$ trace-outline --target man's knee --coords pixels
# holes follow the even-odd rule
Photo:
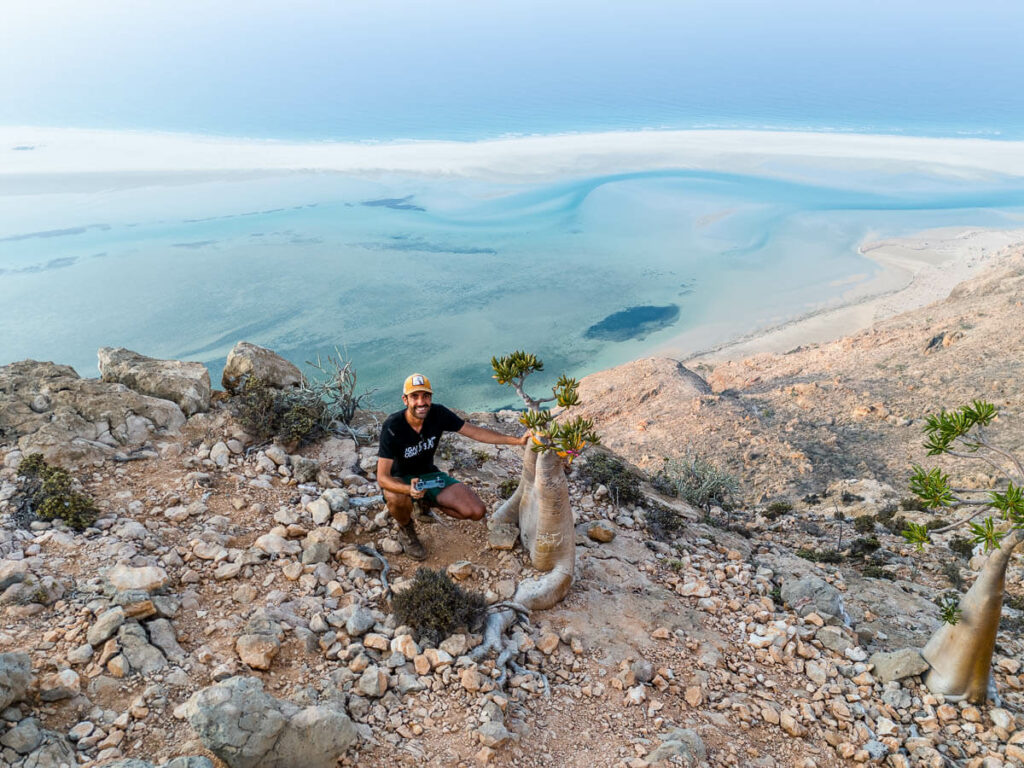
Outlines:
[[[400,515],[404,512],[409,512],[412,508],[412,498],[403,494],[397,494],[384,490],[383,494],[386,505],[392,516]]]
[[[469,507],[468,512],[467,519],[474,521],[478,521],[483,520],[486,514],[486,506],[479,498],[475,498]]]

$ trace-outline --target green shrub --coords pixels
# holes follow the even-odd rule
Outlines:
[[[948,544],[950,550],[965,559],[969,559],[973,556],[974,544],[969,539],[962,537],[953,537]]]
[[[668,507],[661,504],[647,503],[646,527],[656,539],[662,541],[669,541],[684,530],[685,523],[678,513]]]
[[[872,516],[864,515],[854,519],[853,524],[856,531],[861,534],[869,534],[873,532],[875,528],[875,520]]]
[[[783,500],[771,502],[763,513],[763,516],[769,520],[773,521],[786,514],[792,511],[793,507],[791,503]]]
[[[915,497],[906,497],[900,500],[900,507],[905,511],[927,511],[929,508],[926,503],[919,498]]]
[[[520,481],[520,477],[510,477],[501,481],[497,488],[497,492],[500,498],[507,499],[513,495],[518,487]]]
[[[324,425],[327,408],[325,403],[314,393],[308,389],[296,388],[285,390],[276,390],[257,377],[247,377],[234,408],[236,418],[244,429],[261,441],[276,439],[288,444],[305,444],[327,433]]]
[[[98,510],[93,500],[88,496],[76,490],[72,476],[62,468],[49,466],[40,454],[33,454],[25,458],[19,467],[19,474],[27,480],[24,494],[28,502],[28,506],[39,519],[46,520],[60,519],[75,531],[86,530],[98,517]]]
[[[898,505],[891,503],[885,506],[876,514],[875,519],[884,525],[893,518],[898,510]]]
[[[644,499],[640,489],[641,477],[624,462],[611,454],[603,452],[594,452],[587,459],[586,465],[580,469],[584,478],[593,485],[602,484],[608,489],[611,499],[618,504],[636,504]]]
[[[864,567],[861,574],[866,577],[880,579],[895,580],[895,576],[891,573],[885,570],[880,566],[876,564],[871,564]]]
[[[412,585],[395,595],[392,607],[398,622],[410,626],[414,631],[416,640],[435,645],[459,629],[464,627],[472,631],[478,628],[486,612],[486,603],[482,594],[464,590],[453,582],[445,572],[422,567],[417,570]]]
[[[365,435],[359,435],[350,425],[357,410],[370,393],[355,396],[356,376],[353,366],[336,351],[337,357],[328,356],[325,364],[318,357],[316,363],[307,363],[326,376],[320,379],[304,380],[299,387],[277,390],[258,377],[248,376],[232,406],[236,418],[244,429],[261,441],[276,439],[286,444],[305,444],[333,432],[340,431],[365,440]]]
[[[812,562],[834,564],[841,563],[844,559],[842,554],[833,550],[818,550],[807,548],[801,548],[796,552],[797,556]]]
[[[688,456],[680,460],[665,460],[665,464],[656,479],[658,487],[667,488],[672,495],[682,498],[695,507],[707,509],[714,505],[731,508],[731,497],[738,492],[738,481],[736,477],[718,468],[709,461],[699,457]]]
[[[950,583],[952,587],[958,590],[962,588],[963,584],[963,579],[961,575],[959,565],[953,561],[947,561],[943,563],[941,571]]]
[[[896,515],[881,523],[882,523],[885,528],[895,535],[901,535],[907,524],[906,519],[901,515]]]
[[[861,559],[870,554],[878,550],[881,546],[879,540],[873,536],[859,538],[854,540],[850,547],[849,553],[850,557]]]

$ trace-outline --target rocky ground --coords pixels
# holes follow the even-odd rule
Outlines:
[[[837,344],[691,373],[670,361],[640,361],[643,377],[614,371],[585,381],[580,393],[611,447],[650,469],[692,445],[743,475],[746,501],[730,512],[696,510],[651,489],[631,504],[591,478],[584,456],[569,479],[577,530],[577,579],[566,601],[515,630],[519,663],[529,671],[500,686],[492,659],[477,664],[467,654],[480,640],[471,627],[433,646],[416,638],[392,616],[381,561],[356,548],[370,543],[388,560],[387,584],[400,591],[420,566],[402,555],[373,482],[376,447],[334,437],[296,452],[254,442],[234,420],[225,400],[198,386],[178,406],[195,410],[187,420],[143,400],[119,410],[120,384],[78,383],[64,371],[18,364],[0,373],[0,699],[0,765],[37,768],[78,764],[142,768],[141,759],[170,768],[273,765],[383,765],[647,766],[654,765],[830,766],[864,762],[892,766],[1024,766],[1024,683],[1020,610],[1008,605],[996,648],[995,677],[1002,700],[983,706],[949,702],[922,687],[919,649],[938,623],[934,597],[958,582],[970,583],[979,562],[948,536],[919,556],[884,524],[894,513],[925,521],[926,513],[899,509],[906,461],[918,455],[919,419],[937,401],[988,394],[1002,407],[1010,441],[1020,396],[1011,383],[1020,361],[997,352],[1019,350],[1019,336],[993,324],[1021,301],[1021,264],[1011,259],[1000,278],[961,289],[950,301]],[[484,524],[422,521],[428,561],[492,603],[509,597],[531,570],[521,550],[489,549]],[[98,502],[100,518],[82,533],[24,515],[18,505],[20,463],[31,449],[49,450]],[[492,510],[522,465],[518,453],[448,436],[439,451],[445,466],[474,485]],[[516,432],[515,413],[473,414],[476,423]],[[1020,608],[1023,570],[1018,559],[1009,571],[1010,601]],[[666,507],[679,529],[665,533]]]

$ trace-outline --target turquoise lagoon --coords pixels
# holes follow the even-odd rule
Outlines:
[[[3,328],[2,362],[30,357],[72,364],[82,375],[94,375],[98,346],[125,346],[149,355],[204,361],[217,381],[228,349],[240,338],[268,346],[300,365],[340,349],[356,363],[362,385],[379,389],[376,400],[384,409],[397,403],[399,380],[414,369],[432,376],[444,401],[466,409],[500,407],[513,401],[490,377],[489,357],[522,347],[540,354],[552,376],[563,370],[577,376],[636,358],[684,333],[698,340],[678,354],[694,352],[828,304],[878,269],[856,251],[863,240],[940,226],[1015,226],[1024,214],[1024,181],[1018,178],[944,179],[935,176],[819,175],[812,181],[680,169],[518,184],[391,175],[373,179],[336,173],[290,173],[251,178],[48,195],[46,210],[32,212],[33,195],[0,196],[0,324]],[[634,307],[676,307],[662,323],[595,334],[608,319]]]

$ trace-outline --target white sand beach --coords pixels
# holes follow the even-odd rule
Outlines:
[[[877,274],[838,299],[830,306],[810,312],[779,325],[760,329],[711,349],[693,353],[694,339],[685,333],[657,349],[657,353],[686,360],[691,363],[737,360],[763,353],[782,353],[800,346],[830,341],[850,335],[891,317],[945,298],[960,283],[972,277],[1009,251],[1024,248],[1024,229],[1009,230],[944,228],[924,232],[908,237],[887,239],[863,244],[859,251],[882,268]]]
[[[1024,175],[1024,142],[854,134],[720,130],[630,131],[515,137],[469,142],[443,141],[400,141],[383,143],[295,142],[226,138],[186,134],[0,126],[0,180],[48,175],[56,189],[65,174],[121,174],[129,184],[132,175],[198,173],[206,175],[312,170],[364,174],[398,173],[484,178],[511,181],[534,181],[569,176],[686,168],[781,175],[774,161],[792,160],[807,168],[819,165],[857,169],[882,165],[891,172],[900,165],[917,172],[923,169],[952,178],[997,175]]]

